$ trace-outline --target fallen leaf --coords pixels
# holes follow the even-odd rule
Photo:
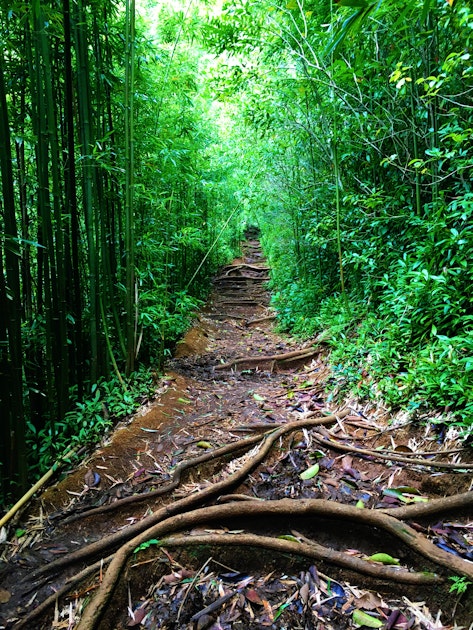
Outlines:
[[[299,475],[300,479],[305,480],[306,480],[310,479],[314,477],[318,474],[320,467],[318,463],[316,463],[304,471]]]
[[[288,534],[284,534],[286,535],[282,535],[278,536],[278,539],[287,540],[293,542],[295,542],[300,543],[300,539],[299,541],[295,536]]]
[[[0,604],[2,604],[6,603],[10,600],[11,596],[11,593],[5,589],[1,588],[0,589]]]
[[[146,615],[147,611],[146,610],[146,606],[142,606],[137,609],[132,613],[133,617],[129,622],[126,627],[132,627],[140,625]]]
[[[197,447],[205,449],[211,449],[212,447],[212,446],[209,442],[205,441],[198,441],[196,445]]]
[[[352,617],[353,623],[359,626],[364,626],[370,628],[381,628],[384,624],[384,622],[360,610],[355,610]]]
[[[386,565],[399,565],[399,559],[395,558],[394,558],[388,554],[384,553],[377,553],[368,557],[368,561],[379,562]]]
[[[308,583],[304,583],[306,584],[303,584],[299,591],[299,597],[301,601],[304,605],[306,605],[309,599],[310,592],[310,588]]]
[[[95,487],[99,484],[101,479],[99,474],[95,472],[91,469],[90,469],[85,473],[84,478],[85,485],[89,488]]]
[[[248,589],[245,594],[245,597],[251,602],[255,604],[262,605],[263,601],[257,591],[253,589]]]
[[[356,599],[356,603],[358,607],[368,610],[374,610],[383,606],[383,600],[376,594],[371,592],[365,591],[360,597]]]
[[[413,453],[413,451],[410,447],[406,445],[400,444],[395,447],[395,452],[406,453]]]

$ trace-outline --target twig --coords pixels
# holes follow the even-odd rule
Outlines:
[[[212,560],[210,556],[202,566],[196,573],[192,581],[189,585],[189,587],[184,596],[180,605],[177,616],[177,622],[179,622],[182,611],[190,591],[191,591],[197,580],[199,575],[201,574]]]

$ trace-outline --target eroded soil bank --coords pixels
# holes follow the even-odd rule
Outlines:
[[[4,544],[0,596],[0,628],[120,629],[125,628],[277,628],[338,629],[362,627],[434,629],[472,627],[473,607],[467,582],[473,582],[471,456],[452,440],[440,442],[428,418],[416,423],[355,399],[334,406],[324,344],[298,342],[274,332],[266,284],[269,272],[256,239],[244,243],[244,256],[220,271],[211,299],[179,346],[153,402],[113,432],[109,439],[77,469],[41,494],[16,524],[27,533]]]

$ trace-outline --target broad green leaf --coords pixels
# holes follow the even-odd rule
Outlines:
[[[376,553],[369,557],[368,556],[368,561],[379,562],[386,565],[399,565],[399,559],[395,558],[394,558],[388,554],[384,553]]]
[[[364,503],[361,499],[357,501],[356,506],[357,508],[362,509],[366,506],[365,505]]]
[[[253,395],[254,400],[259,401],[263,401],[266,399],[260,395],[256,393],[254,394]]]
[[[360,610],[355,610],[352,617],[353,623],[359,626],[364,626],[370,628],[380,628],[384,626],[384,622]]]
[[[300,479],[305,480],[306,480],[310,479],[314,477],[318,474],[320,467],[318,463],[316,463],[304,471],[299,475]]]

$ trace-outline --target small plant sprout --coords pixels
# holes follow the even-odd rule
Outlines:
[[[455,576],[451,576],[448,578],[452,583],[449,590],[450,593],[455,593],[461,595],[465,593],[470,585],[473,584],[472,582],[468,580],[464,577]]]

